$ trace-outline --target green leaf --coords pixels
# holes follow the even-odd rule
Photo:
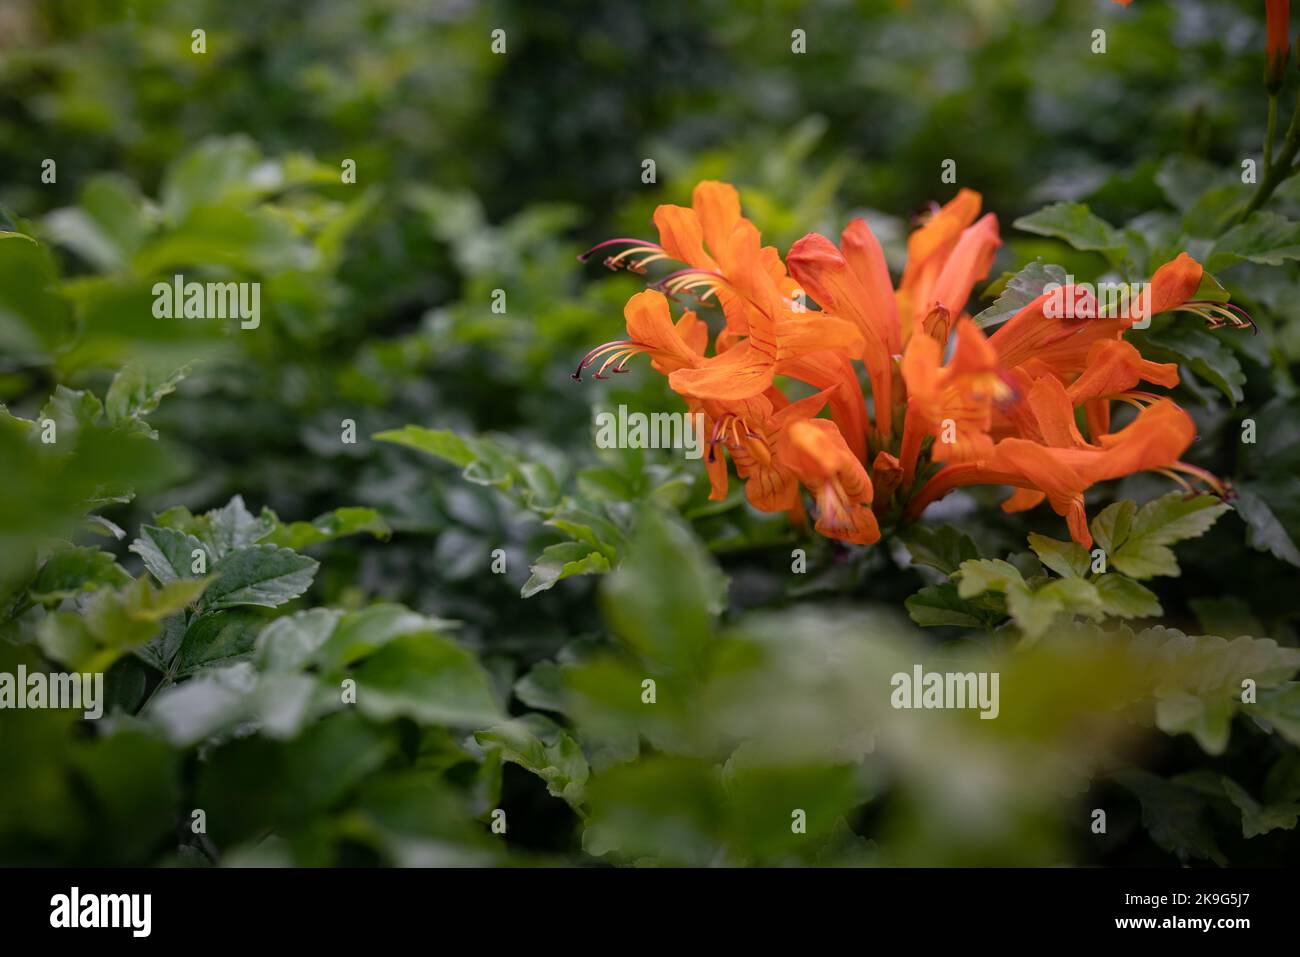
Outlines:
[[[1163,610],[1155,594],[1139,583],[1119,574],[1107,573],[1092,581],[1101,602],[1101,611],[1108,616],[1127,618],[1140,618],[1157,616],[1163,614]]]
[[[654,507],[644,508],[622,565],[603,580],[602,598],[608,622],[627,647],[653,668],[690,673],[700,669],[713,639],[713,622],[723,608],[728,580],[688,526]]]
[[[202,543],[195,537],[175,529],[145,525],[140,528],[141,535],[129,546],[129,550],[140,556],[149,572],[163,585],[179,579],[197,577],[192,570],[196,551],[201,552],[205,568],[211,560]]]
[[[479,457],[476,451],[464,438],[449,430],[434,430],[418,426],[408,425],[401,429],[381,432],[373,436],[376,440],[393,443],[415,449],[463,468],[467,467]]]
[[[95,548],[65,547],[56,552],[47,559],[30,586],[30,597],[36,602],[54,604],[79,593],[104,587],[117,588],[125,585],[132,580],[129,574],[118,565],[113,555]]]
[[[1018,229],[1063,240],[1077,250],[1100,252],[1113,262],[1121,259],[1126,251],[1126,244],[1121,233],[1110,224],[1093,214],[1085,204],[1063,202],[1048,206],[1036,212],[1019,218],[1012,224]]]
[[[1244,682],[1248,679],[1259,689],[1270,689],[1288,680],[1300,666],[1300,650],[1280,647],[1274,640],[1242,636],[1229,641],[1219,636],[1188,636],[1179,631],[1158,626],[1142,631],[1131,643],[1131,667],[1139,680],[1149,686],[1156,705],[1155,718],[1157,726],[1166,733],[1191,733],[1208,754],[1221,754],[1227,747],[1233,715],[1240,709]]]
[[[130,426],[133,430],[152,438],[157,438],[157,433],[142,420],[144,416],[156,410],[162,399],[175,391],[180,382],[189,374],[193,363],[165,372],[140,363],[130,363],[114,376],[105,398],[105,411],[110,424]]]
[[[254,517],[245,506],[242,496],[236,494],[226,506],[206,513],[204,517],[207,521],[208,537],[204,540],[210,544],[214,558],[220,559],[233,549],[249,546],[262,541],[273,529],[275,522],[273,517],[265,515]]]
[[[521,702],[530,708],[561,713],[566,712],[565,693],[565,680],[563,668],[559,664],[549,661],[542,661],[535,665],[523,676],[515,682],[514,693]]]
[[[84,601],[82,613],[60,612],[45,618],[39,633],[40,645],[48,656],[79,671],[104,671],[123,654],[147,642],[161,630],[163,620],[190,607],[210,584],[211,578],[177,581],[156,589],[148,579],[141,578],[118,590],[102,589],[91,594]]]
[[[264,543],[277,545],[297,550],[313,545],[356,534],[368,533],[378,540],[387,540],[391,534],[389,526],[375,509],[360,507],[343,507],[323,514],[309,522],[300,521],[287,524],[278,524],[272,532],[263,539]]]
[[[1236,509],[1247,525],[1246,541],[1249,546],[1261,551],[1267,551],[1280,560],[1300,567],[1300,549],[1290,530],[1300,527],[1295,521],[1300,510],[1300,476],[1270,476],[1265,479],[1239,483],[1236,487]]]
[[[247,609],[236,609],[228,611],[210,612],[196,617],[185,631],[171,669],[173,677],[187,677],[203,667],[246,657],[251,651],[258,633],[266,621],[264,616]]]
[[[982,627],[986,625],[985,614],[973,604],[960,597],[957,586],[949,581],[941,584],[925,587],[905,600],[905,606],[911,619],[917,624],[924,627],[945,626],[968,627]]]
[[[1233,405],[1242,400],[1246,377],[1236,356],[1220,338],[1202,329],[1186,323],[1172,323],[1157,331],[1149,333],[1138,341],[1143,357],[1153,361],[1178,363],[1221,392]]]
[[[1083,579],[1066,578],[1053,580],[1032,591],[1027,588],[1010,587],[1007,592],[1007,607],[1012,617],[1030,643],[1041,637],[1059,616],[1064,614],[1094,617],[1101,613],[1101,601],[1093,584]]]
[[[482,747],[499,749],[503,760],[520,766],[540,777],[547,785],[548,792],[575,807],[582,804],[590,771],[586,760],[579,746],[559,725],[544,716],[533,714],[500,724],[474,734],[475,741]]]
[[[307,664],[332,635],[343,613],[334,609],[314,608],[277,618],[263,629],[256,640],[256,659],[259,668],[265,671],[295,671]]]
[[[414,634],[395,639],[364,660],[353,673],[357,683],[357,707],[369,717],[383,722],[402,715],[424,724],[479,728],[496,724],[503,716],[492,692],[489,676],[472,654],[449,639],[427,634]]]
[[[1193,789],[1165,780],[1145,771],[1130,769],[1116,773],[1114,778],[1124,787],[1137,796],[1141,806],[1142,822],[1157,845],[1185,862],[1192,858],[1208,859],[1224,867],[1227,862],[1218,847],[1209,821],[1205,799]]]
[[[205,595],[203,605],[208,611],[242,605],[278,606],[302,595],[310,585],[319,566],[317,561],[284,548],[268,545],[254,545],[236,548],[225,554],[212,569],[217,579]]]
[[[946,575],[952,575],[964,561],[978,558],[978,551],[972,539],[952,526],[917,523],[907,531],[904,542],[915,564],[932,567]]]
[[[1046,567],[1065,578],[1082,578],[1088,576],[1091,566],[1091,560],[1088,551],[1076,543],[1059,541],[1034,533],[1029,533],[1028,540],[1031,548]]]
[[[100,421],[103,415],[103,406],[100,400],[90,392],[71,389],[60,384],[38,415],[38,421],[49,419],[55,423],[55,446],[70,452],[76,441],[76,437],[84,430],[92,427]]]
[[[1242,813],[1242,833],[1245,838],[1250,838],[1264,834],[1276,829],[1290,830],[1295,828],[1297,822],[1300,818],[1300,803],[1293,801],[1278,805],[1265,806],[1254,800],[1248,792],[1234,781],[1224,775],[1220,777],[1225,794]]]
[[[382,603],[343,615],[334,626],[332,631],[315,653],[312,660],[323,669],[330,670],[347,666],[363,658],[397,638],[412,635],[439,635],[455,625],[451,622],[419,614],[402,605]]]
[[[1300,748],[1300,682],[1289,682],[1279,686],[1259,692],[1257,704],[1249,708],[1250,713],[1267,722],[1279,735]]]
[[[1008,277],[996,301],[973,318],[979,328],[986,328],[1009,319],[1034,300],[1045,293],[1047,284],[1056,283],[1063,287],[1067,284],[1068,276],[1064,268],[1054,264],[1048,264],[1039,259],[1026,265],[1018,272]]]
[[[559,581],[575,575],[600,574],[608,572],[611,568],[609,560],[602,552],[583,542],[565,542],[548,546],[530,567],[531,574],[521,590],[521,596],[526,598],[552,587]]]
[[[1229,507],[1214,496],[1202,495],[1189,498],[1178,492],[1173,492],[1138,507],[1128,500],[1112,504],[1096,516],[1090,526],[1094,537],[1105,551],[1110,565],[1132,578],[1143,579],[1162,575],[1177,576],[1181,573],[1170,544],[1203,535]]]
[[[63,344],[73,331],[73,316],[70,304],[56,292],[59,283],[49,249],[25,235],[14,232],[0,232],[0,354],[7,354],[15,364],[38,366],[47,363],[56,349]]]
[[[1243,261],[1272,266],[1282,265],[1288,261],[1300,259],[1300,224],[1268,211],[1257,211],[1219,238],[1206,261],[1206,268],[1213,272]]]
[[[152,228],[150,211],[134,182],[119,174],[102,174],[89,178],[80,192],[77,207],[56,209],[45,217],[43,225],[53,241],[70,248],[100,270],[106,272],[124,268]]]
[[[963,561],[959,567],[958,590],[960,597],[967,599],[975,597],[985,592],[994,591],[1007,594],[1014,589],[1026,587],[1022,574],[1016,567],[1001,559],[977,559]]]

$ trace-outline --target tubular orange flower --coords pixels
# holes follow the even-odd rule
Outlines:
[[[701,404],[710,438],[709,462],[721,461],[716,449],[724,448],[730,455],[739,475],[746,480],[746,497],[756,509],[766,512],[785,511],[799,513],[798,484],[791,465],[779,454],[787,428],[816,415],[827,402],[827,393],[821,392],[791,404],[777,391],[773,396],[752,398],[739,405],[706,401]],[[727,484],[725,465],[720,472],[711,469],[711,500],[725,499]],[[825,422],[828,427],[835,429],[833,423]]]
[[[1276,93],[1282,86],[1289,54],[1289,12],[1290,0],[1266,0],[1266,48],[1265,85],[1270,93]]]
[[[1097,444],[1085,443],[1074,424],[1072,404],[1058,380],[1050,376],[1039,379],[1027,399],[1038,422],[1044,442],[1012,437],[998,442],[988,460],[947,466],[934,476],[908,506],[909,515],[917,516],[928,504],[960,486],[976,484],[1005,484],[1019,489],[1002,505],[1006,512],[1028,509],[1047,499],[1056,513],[1066,518],[1072,539],[1087,548],[1092,544],[1083,501],[1084,491],[1094,483],[1144,470],[1161,470],[1179,466],[1178,459],[1195,438],[1195,427],[1188,415],[1170,400],[1160,399],[1141,411],[1134,421],[1118,433],[1100,435]]]
[[[916,326],[922,323],[932,310],[933,292],[949,258],[961,240],[964,233],[976,221],[983,200],[979,193],[963,187],[954,198],[931,215],[923,226],[909,237],[906,266],[898,288],[897,297],[903,339],[907,342]]]
[[[992,450],[992,442],[988,435],[992,422],[992,402],[1010,397],[1012,390],[1000,371],[996,353],[987,339],[970,319],[962,319],[958,325],[956,345],[950,363],[941,367],[941,346],[928,335],[913,335],[900,369],[908,392],[903,438],[899,459],[902,468],[901,483],[905,487],[912,483],[923,437],[930,435],[938,439],[932,449],[931,458],[936,461],[970,461],[986,455]]]
[[[875,514],[870,510],[873,494],[871,479],[860,461],[850,452],[838,430],[827,420],[811,419],[794,422],[786,432],[784,449],[791,468],[802,483],[812,491],[817,507],[816,529],[826,536],[857,544],[871,544],[880,539],[880,533]]]
[[[1001,242],[994,214],[980,215],[980,194],[963,189],[911,235],[904,275],[894,290],[883,250],[864,220],[846,226],[837,245],[815,233],[796,241],[786,263],[741,213],[737,191],[724,183],[704,182],[694,188],[692,207],[662,206],[655,212],[659,243],[624,238],[595,248],[612,251],[605,263],[638,271],[655,262],[675,260],[685,265],[630,299],[625,309],[627,337],[602,344],[583,357],[574,378],[590,368],[599,380],[624,371],[631,358],[642,353],[707,426],[710,499],[728,495],[728,457],[753,508],[804,520],[804,488],[815,502],[817,531],[845,542],[868,544],[880,539],[880,521],[914,520],[929,503],[957,488],[975,484],[1010,485],[1015,491],[1002,507],[1013,512],[1047,502],[1065,519],[1075,541],[1090,545],[1083,495],[1094,483],[1153,469],[1190,488],[1184,474],[1224,495],[1225,486],[1208,473],[1178,460],[1196,433],[1190,417],[1172,402],[1143,389],[1178,385],[1178,366],[1147,360],[1123,335],[1159,312],[1190,311],[1212,326],[1249,326],[1249,317],[1214,291],[1199,300],[1203,267],[1185,253],[1157,269],[1141,295],[1104,303],[1077,286],[1039,296],[987,336],[964,311],[975,284],[987,276]],[[709,356],[710,329],[693,309],[677,318],[665,293],[717,301],[724,319]],[[1112,402],[1134,404],[1140,412],[1126,428],[1111,432]],[[793,403],[782,390],[781,377],[796,378],[820,391]],[[871,420],[853,360],[861,362],[870,381],[875,422]],[[802,308],[802,290],[816,300],[816,309]],[[1083,409],[1087,437],[1076,424],[1076,409]]]
[[[852,320],[862,334],[864,349],[859,355],[867,369],[876,406],[876,423],[881,436],[887,439],[891,431],[892,387],[892,356],[900,351],[900,335],[897,314],[887,268],[880,245],[864,221],[855,219],[841,235],[842,251],[819,234],[809,234],[797,241],[791,249],[788,260],[792,274],[823,308]]]
[[[1119,339],[1128,328],[1141,319],[1187,306],[1199,287],[1203,273],[1202,266],[1185,253],[1159,268],[1152,277],[1149,290],[1149,307],[1142,304],[1139,296],[1116,316],[1098,316],[1098,306],[1091,294],[1075,297],[1072,287],[1065,287],[1062,296],[1047,292],[1029,303],[989,337],[1001,361],[1007,368],[1014,368],[1036,360],[1035,370],[1050,371],[1061,378],[1074,377],[1085,370],[1092,345],[1098,341]],[[1049,305],[1054,299],[1075,302],[1080,318],[1047,315]],[[1150,315],[1140,315],[1145,307]]]

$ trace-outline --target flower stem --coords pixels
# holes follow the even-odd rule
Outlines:
[[[1285,138],[1276,156],[1275,161],[1271,163],[1266,146],[1266,170],[1257,190],[1249,203],[1238,217],[1238,221],[1244,219],[1261,207],[1281,183],[1297,171],[1292,165],[1297,153],[1300,149],[1300,96],[1298,96]]]

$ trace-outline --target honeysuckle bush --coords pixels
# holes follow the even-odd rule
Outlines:
[[[0,671],[104,669],[105,717],[53,710],[0,710],[0,859],[13,864],[1244,864],[1293,860],[1300,789],[1295,579],[1300,521],[1297,270],[1300,197],[1287,152],[1295,61],[1278,77],[1270,179],[1263,174],[1270,94],[1259,79],[1276,44],[1256,3],[987,3],[738,8],[733,4],[567,12],[531,5],[331,4],[249,10],[213,3],[103,5],[11,4],[0,32],[0,476]],[[619,406],[655,413],[737,398],[685,395],[659,356],[632,358],[624,376],[569,378],[593,345],[628,337],[628,300],[648,308],[671,265],[610,274],[578,254],[614,235],[666,245],[657,225],[711,182],[735,183],[739,208],[805,294],[790,322],[836,322],[837,382],[790,462],[781,510],[747,493],[735,450],[761,431],[731,415],[708,463],[663,451],[593,447],[591,414]],[[1187,463],[1210,492],[1187,493],[1167,476],[1126,467],[1038,507],[1007,515],[1004,482],[963,486],[909,514],[925,483],[1009,440],[1063,448],[1008,416],[1040,377],[997,345],[1049,282],[1149,281],[1165,268],[1195,305],[1105,338],[1109,362],[1156,379],[1115,387],[1102,363],[1057,368],[1073,416],[1071,466],[1134,426],[1118,392],[1169,416],[1150,436],[1180,446],[1157,464]],[[258,330],[153,317],[152,285],[177,274],[263,283]],[[889,676],[924,670],[999,672],[1000,712],[894,710]],[[905,455],[911,400],[950,368],[956,342],[972,345],[977,404],[952,450],[920,406]],[[714,303],[736,292],[671,285],[662,307],[708,364],[751,334]],[[933,300],[918,291],[913,243],[957,223],[973,256]],[[874,517],[879,540],[859,545],[824,520],[826,463],[854,476],[865,472],[849,514]],[[878,246],[875,286],[844,299],[800,274],[837,269],[865,234]],[[913,332],[867,355],[877,307],[891,298]],[[879,458],[914,455],[916,478],[883,496]],[[794,405],[827,387],[780,368],[770,380]],[[504,21],[512,52],[495,57],[484,38]],[[209,59],[187,52],[196,23],[209,29]],[[797,25],[814,53],[791,56],[789,32]],[[1062,406],[1041,395],[1028,407],[1050,419]],[[357,160],[357,183],[339,183],[341,159]],[[657,159],[658,182],[640,183],[642,158]],[[1097,26],[1107,29],[1107,54],[1087,50]],[[57,181],[39,179],[45,157],[58,158]]]

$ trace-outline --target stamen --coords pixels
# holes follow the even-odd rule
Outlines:
[[[1229,483],[1219,478],[1207,470],[1184,462],[1179,461],[1172,464],[1169,468],[1189,475],[1200,481],[1214,494],[1223,499],[1228,499],[1234,496]]]
[[[582,371],[591,365],[601,356],[612,352],[623,357],[624,363],[633,356],[641,352],[648,351],[648,347],[632,340],[613,340],[596,347],[586,354],[571,377],[574,381],[582,381]],[[609,364],[607,361],[595,378],[608,378],[601,374]]]
[[[1196,300],[1184,304],[1175,311],[1188,312],[1201,318],[1211,328],[1218,328],[1225,325],[1238,329],[1250,328],[1253,334],[1258,334],[1258,328],[1248,313],[1237,304],[1205,300]]]
[[[627,245],[631,247],[616,257],[608,257],[617,261],[630,252],[644,252],[654,254],[661,254],[667,259],[665,250],[659,245],[646,240],[624,237],[605,240],[592,247],[578,257],[579,261],[584,263],[588,262],[591,256],[599,250],[616,245]]]

